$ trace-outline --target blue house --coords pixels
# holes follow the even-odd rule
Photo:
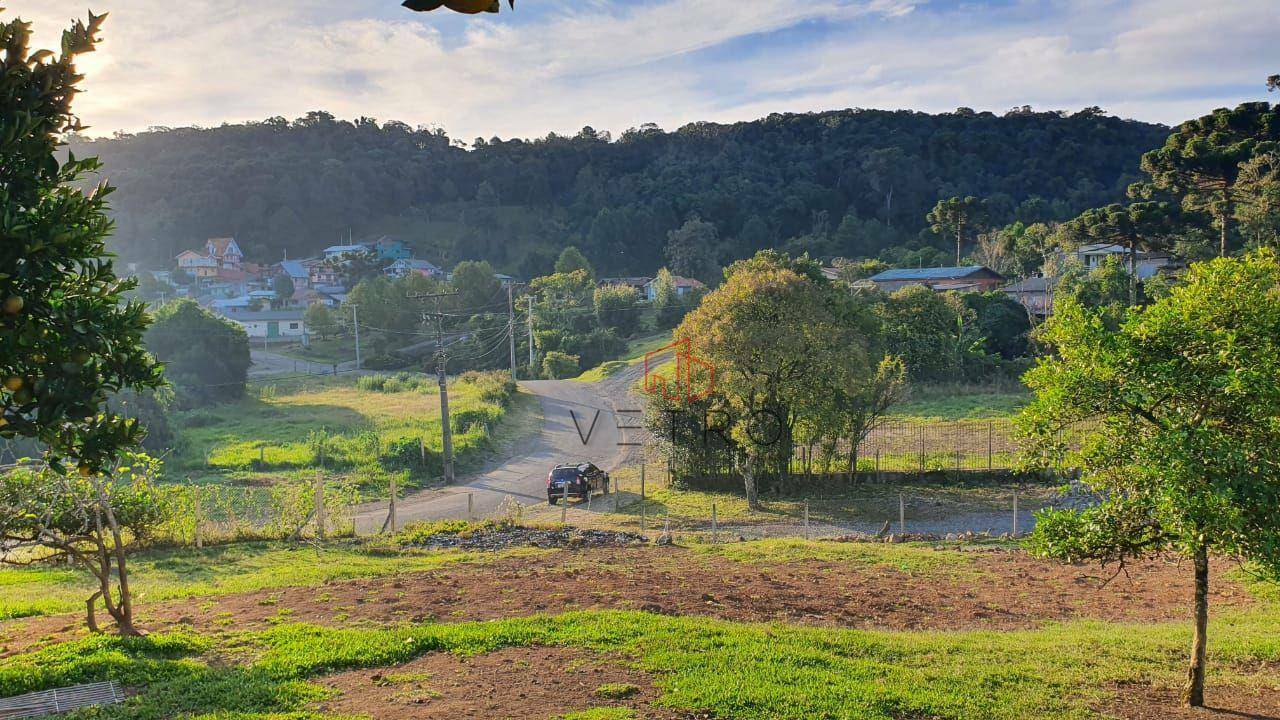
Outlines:
[[[412,257],[412,251],[405,242],[392,236],[385,235],[361,243],[371,251],[377,254],[379,258],[392,261],[401,260],[406,260]]]

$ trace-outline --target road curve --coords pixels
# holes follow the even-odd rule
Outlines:
[[[546,502],[546,478],[549,470],[558,463],[590,461],[607,470],[619,467],[637,447],[621,444],[643,441],[643,431],[629,428],[640,424],[640,417],[625,410],[639,410],[643,405],[628,391],[643,370],[640,366],[633,366],[596,384],[566,380],[521,381],[520,388],[536,396],[541,408],[542,424],[540,433],[499,466],[465,479],[457,485],[414,493],[401,499],[396,509],[399,524],[422,520],[466,518],[470,494],[472,516],[481,517],[497,511],[505,499],[510,498],[524,505]],[[354,516],[357,534],[371,534],[381,530],[387,518],[388,504],[383,501],[359,506]]]

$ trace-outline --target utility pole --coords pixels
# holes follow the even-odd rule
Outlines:
[[[537,377],[537,373],[534,368],[535,362],[534,336],[533,329],[533,319],[534,297],[531,295],[527,298],[528,302],[527,324],[528,334],[528,356],[530,372],[531,377]]]
[[[435,300],[436,310],[430,313],[423,312],[424,324],[430,318],[435,319],[437,346],[436,358],[440,400],[444,480],[446,484],[453,484],[454,480],[452,434],[448,403],[447,372],[447,357],[443,341],[443,323],[444,313],[440,312],[439,304],[440,298],[458,295],[457,291],[442,293],[409,293],[408,298],[419,300]]]
[[[516,348],[514,330],[515,323],[513,293],[513,283],[508,283],[507,287],[509,319],[508,326],[509,343],[510,365],[511,379],[513,383],[517,380],[517,371]]]
[[[361,364],[360,342],[358,318],[358,305],[351,305],[353,317],[353,323],[355,343],[355,371],[361,370]]]

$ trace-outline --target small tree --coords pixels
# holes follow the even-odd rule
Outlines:
[[[661,268],[653,281],[654,295],[652,303],[654,308],[656,325],[660,329],[671,328],[678,324],[683,316],[685,308],[679,297],[674,277],[667,268]]]
[[[146,333],[147,347],[166,363],[166,372],[175,385],[191,398],[214,400],[236,399],[243,395],[251,359],[247,334],[239,325],[215,315],[190,300],[183,299],[169,303],[157,310],[154,324]]]
[[[629,336],[636,331],[640,319],[638,313],[639,295],[634,288],[621,285],[600,286],[595,290],[593,300],[596,317],[602,328],[616,330],[621,336]]]
[[[338,323],[333,313],[328,306],[322,303],[316,303],[308,307],[304,313],[304,323],[309,332],[315,333],[321,340],[338,333]]]
[[[558,274],[568,274],[580,270],[586,271],[587,276],[594,278],[594,270],[585,255],[575,246],[565,246],[554,265],[554,271]]]
[[[293,280],[288,274],[282,273],[274,277],[272,281],[272,288],[275,294],[274,303],[277,307],[286,307],[291,302],[296,289]]]
[[[572,377],[579,373],[579,356],[573,355],[558,351],[548,351],[543,358],[543,376],[552,379],[562,379]]]
[[[970,196],[965,198],[953,197],[939,201],[926,217],[932,231],[936,234],[955,238],[956,246],[956,265],[960,264],[966,240],[980,232],[986,220],[986,212],[985,201]]]
[[[1069,296],[1043,327],[1042,339],[1055,351],[1025,376],[1036,396],[1019,420],[1030,445],[1030,463],[1045,466],[1062,452],[1058,432],[1084,420],[1098,422],[1098,430],[1076,455],[1084,483],[1098,492],[1100,503],[1088,509],[1041,512],[1032,545],[1039,554],[1071,561],[1095,559],[1111,564],[1171,549],[1194,559],[1194,637],[1184,699],[1191,706],[1203,705],[1211,553],[1218,552],[1253,562],[1261,572],[1280,578],[1280,435],[1276,431],[1280,407],[1280,262],[1272,250],[1237,258],[1192,265],[1183,284],[1147,308],[1130,310],[1116,329],[1110,329],[1102,310],[1092,310]]]
[[[100,168],[97,160],[69,157],[61,163],[56,153],[62,134],[82,128],[69,107],[81,77],[75,70],[75,57],[93,50],[104,17],[91,15],[87,25],[79,21],[63,34],[59,56],[46,51],[29,52],[30,24],[17,19],[0,24],[0,138],[0,238],[0,369],[0,437],[24,436],[37,439],[50,449],[50,462],[60,470],[62,457],[73,456],[87,473],[105,466],[121,449],[137,445],[144,429],[135,421],[103,409],[109,393],[125,388],[154,388],[164,384],[160,366],[145,350],[140,339],[149,321],[142,305],[121,300],[136,284],[116,277],[104,245],[112,227],[105,200],[112,189],[104,183],[87,193],[77,188],[77,181]]]
[[[104,607],[122,635],[142,635],[134,624],[127,558],[133,549],[144,543],[169,515],[166,497],[151,482],[159,463],[144,455],[131,456],[110,476],[67,474],[52,469],[15,471],[0,477],[0,539],[7,548],[0,561],[14,566],[66,558],[94,577],[98,586],[86,601],[86,621],[90,630],[97,633],[96,606]]]

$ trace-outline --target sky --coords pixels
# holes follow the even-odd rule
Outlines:
[[[348,119],[364,116],[444,129],[455,139],[573,134],[585,126],[617,132],[651,122],[669,130],[694,121],[730,122],[789,112],[856,107],[944,112],[963,106],[1000,113],[1016,106],[1073,110],[1096,105],[1117,116],[1171,124],[1244,101],[1266,99],[1265,78],[1280,71],[1274,33],[1280,22],[1280,4],[1274,0],[569,0],[517,0],[516,10],[468,17],[447,11],[412,13],[393,0],[91,0],[95,13],[109,12],[99,50],[79,62],[86,79],[74,107],[91,134],[300,116],[318,108]],[[86,12],[86,0],[9,0],[0,20],[18,16],[33,22],[38,47],[56,47],[60,30]]]

